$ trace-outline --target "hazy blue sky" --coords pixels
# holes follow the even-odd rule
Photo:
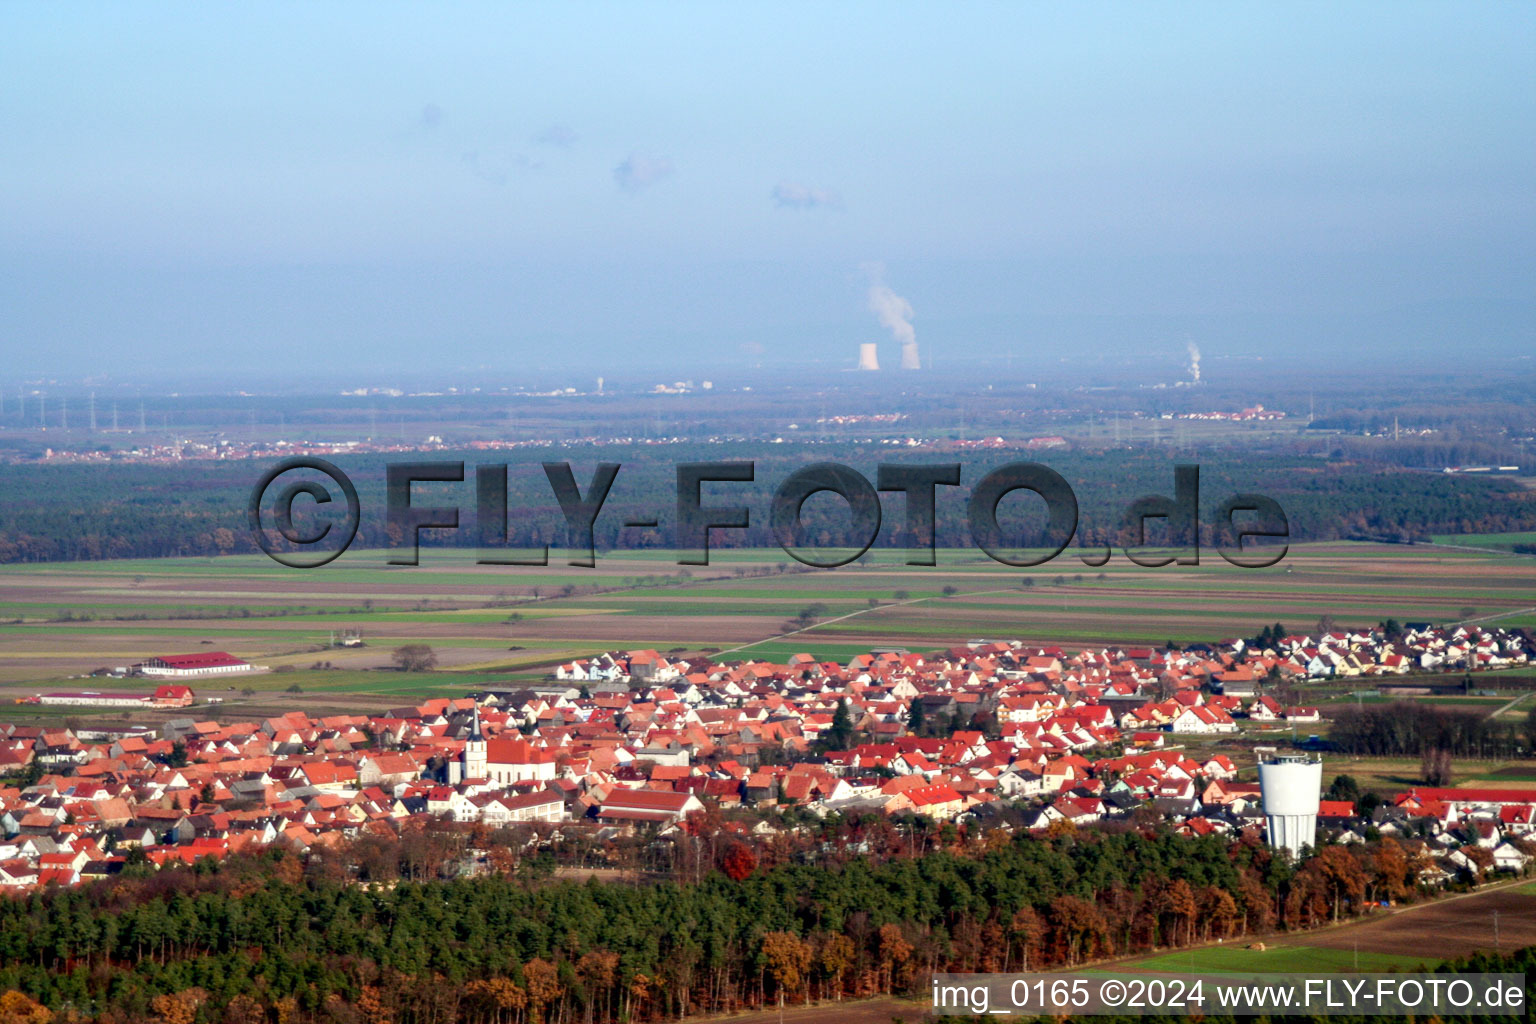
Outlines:
[[[1531,5],[772,4],[453,5],[5,5],[0,37],[0,333],[7,374],[177,373],[204,365],[278,373],[352,366],[367,377],[429,354],[433,367],[482,367],[504,379],[522,366],[742,366],[747,360],[851,362],[857,342],[885,337],[864,303],[869,263],[914,307],[919,343],[940,362],[999,354],[1058,359],[1063,347],[1180,352],[1187,333],[1207,351],[1326,350],[1509,352],[1531,344],[1536,257],[1536,9]]]

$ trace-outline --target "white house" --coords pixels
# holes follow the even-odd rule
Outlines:
[[[1184,709],[1175,717],[1170,725],[1170,731],[1177,733],[1215,734],[1237,732],[1238,728],[1236,724],[1226,712],[1219,708],[1203,705],[1196,705]]]
[[[1517,873],[1523,871],[1531,858],[1510,843],[1505,842],[1493,849],[1493,865],[1496,870],[1508,871]]]

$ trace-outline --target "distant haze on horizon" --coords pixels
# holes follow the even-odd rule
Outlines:
[[[0,53],[0,388],[33,376],[115,379],[380,375],[490,368],[504,379],[525,367],[615,374],[656,366],[681,376],[752,366],[853,366],[859,342],[879,341],[882,366],[898,366],[898,339],[870,311],[873,280],[907,302],[924,362],[1150,358],[1178,365],[1192,340],[1210,361],[1233,357],[1490,361],[1536,349],[1536,9],[1529,5],[1007,5],[782,4],[526,5],[8,6]]]

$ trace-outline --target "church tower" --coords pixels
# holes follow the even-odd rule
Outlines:
[[[487,770],[487,745],[482,732],[478,706],[473,711],[470,732],[465,744],[462,757],[462,779],[485,779]]]

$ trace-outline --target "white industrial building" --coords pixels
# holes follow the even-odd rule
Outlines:
[[[147,707],[151,701],[151,695],[134,693],[118,692],[77,691],[73,692],[56,692],[39,695],[38,702],[43,705],[100,706],[111,707]]]
[[[146,676],[157,676],[179,678],[198,677],[239,673],[254,671],[254,666],[225,652],[201,652],[187,655],[166,655],[150,658],[136,667],[139,673]]]

